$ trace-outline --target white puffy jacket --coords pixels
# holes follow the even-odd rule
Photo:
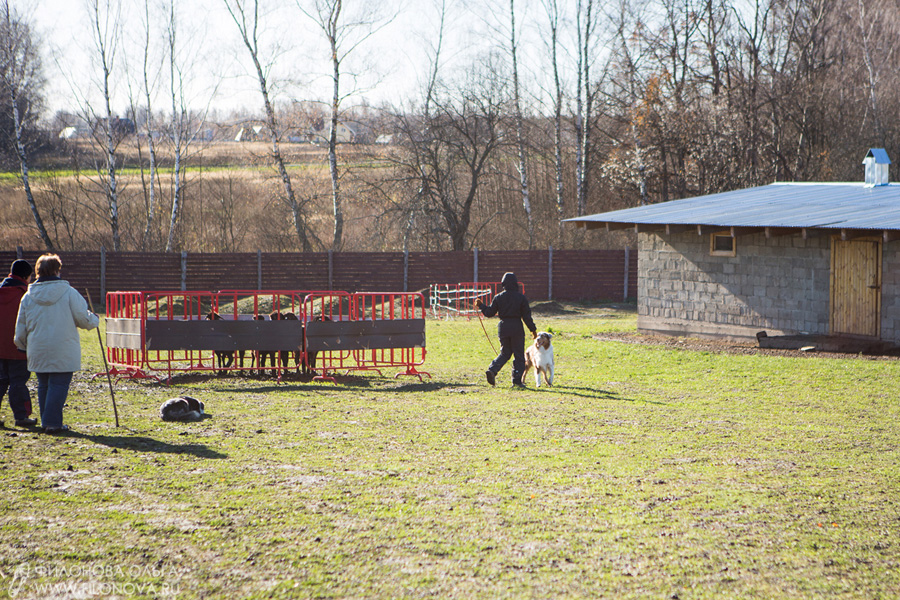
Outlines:
[[[84,298],[64,280],[38,281],[30,285],[20,304],[16,324],[14,341],[17,347],[27,352],[28,371],[39,373],[58,373],[79,371],[81,367],[81,355],[80,338],[77,328],[92,329],[99,325],[99,317],[90,311]]]

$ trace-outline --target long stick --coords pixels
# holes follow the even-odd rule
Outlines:
[[[112,401],[112,405],[114,410],[115,422],[115,426],[119,428],[119,420],[116,402],[114,394],[114,390],[106,357],[106,352],[103,344],[99,326],[98,325],[97,330],[98,339],[102,355]],[[89,290],[85,289],[88,301],[91,312],[95,313]]]

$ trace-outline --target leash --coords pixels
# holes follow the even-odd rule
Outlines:
[[[497,350],[495,348],[489,335],[488,334],[484,325],[484,320],[482,314],[479,309],[479,320],[481,324],[484,333],[490,345],[495,354],[497,354]]]
[[[481,308],[477,308],[477,301],[482,297],[489,295],[490,291],[485,291],[484,293],[478,294],[474,297],[476,301],[476,307],[478,311],[479,320],[483,331],[485,336],[489,343],[495,355],[498,353],[492,342],[491,338],[488,334],[484,325],[483,315],[480,309]]]

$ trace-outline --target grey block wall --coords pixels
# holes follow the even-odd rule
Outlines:
[[[882,270],[881,323],[881,339],[893,341],[900,343],[900,240],[882,244]]]
[[[734,337],[750,337],[762,329],[774,334],[794,333],[827,334],[829,329],[830,237],[826,235],[805,239],[798,235],[766,239],[763,233],[736,237],[736,256],[710,256],[710,236],[690,232],[670,235],[642,233],[639,237],[638,324],[639,329],[701,335],[722,335]]]

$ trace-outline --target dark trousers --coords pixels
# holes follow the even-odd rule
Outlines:
[[[521,383],[525,367],[525,343],[524,332],[509,336],[499,336],[501,347],[499,354],[490,365],[489,370],[496,375],[512,356],[513,360],[512,383]]]
[[[0,400],[4,394],[8,394],[9,403],[15,420],[20,420],[28,418],[32,412],[31,400],[27,385],[30,374],[27,368],[27,360],[0,359]]]

